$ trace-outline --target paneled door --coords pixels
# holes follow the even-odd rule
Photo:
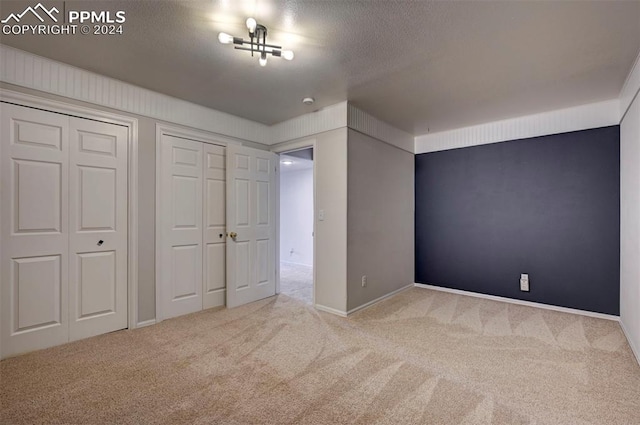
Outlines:
[[[203,309],[225,305],[226,275],[225,271],[226,227],[225,194],[226,190],[225,155],[225,148],[221,146],[203,143],[204,155],[204,238],[203,273],[204,279],[203,286]]]
[[[237,306],[275,295],[275,266],[276,256],[275,252],[276,188],[276,176],[278,164],[277,155],[273,153],[239,146],[227,146],[227,228],[228,232],[227,247],[227,307],[231,308]]]
[[[127,327],[127,127],[70,117],[70,172],[69,239],[70,245],[69,286],[70,341],[80,339]]]
[[[160,276],[162,288],[162,318],[169,318],[202,310],[203,266],[203,222],[202,218],[203,208],[203,143],[163,134],[161,146],[162,163],[161,180],[161,222],[162,236]]]
[[[127,327],[127,267],[128,131],[125,127],[2,103],[0,107],[1,225],[0,253],[2,318],[1,339],[3,357],[50,346]]]
[[[0,267],[2,313],[2,357],[65,343],[68,339],[68,264],[69,260],[68,207],[68,172],[69,168],[68,117],[37,110],[1,103],[0,116],[1,220],[1,260]]]

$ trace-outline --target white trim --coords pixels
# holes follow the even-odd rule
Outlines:
[[[155,303],[156,309],[154,322],[159,323],[165,319],[162,309],[162,285],[160,279],[161,274],[162,222],[161,206],[162,204],[161,176],[162,162],[161,150],[162,136],[165,135],[187,139],[199,142],[218,145],[227,147],[229,144],[240,145],[241,143],[234,139],[217,134],[205,131],[168,123],[157,123],[156,124],[156,157],[155,172],[156,176],[155,185],[155,287]]]
[[[140,328],[149,326],[157,324],[155,319],[150,319],[138,323],[136,328]]]
[[[623,120],[627,112],[631,106],[634,100],[640,91],[640,51],[630,71],[620,92],[619,99],[620,97],[620,122]]]
[[[347,102],[345,101],[324,108],[318,111],[306,114],[274,125],[269,127],[270,133],[269,141],[264,143],[272,145],[306,137],[347,126]]]
[[[137,328],[138,318],[138,229],[137,221],[138,217],[138,120],[134,118],[69,104],[63,102],[46,99],[0,88],[0,100],[22,106],[46,110],[53,112],[120,125],[128,128],[128,258],[128,271],[127,275],[128,297],[128,329]]]
[[[347,112],[347,126],[352,129],[386,143],[411,153],[415,152],[414,136],[404,131],[400,130],[349,104]]]
[[[636,348],[633,342],[632,338],[630,338],[630,334],[627,330],[622,320],[620,320],[620,325],[632,351],[635,356],[636,360],[640,366],[640,349]]]
[[[224,134],[240,139],[265,144],[269,143],[269,126],[216,110],[175,98],[114,79],[4,45],[0,45],[0,81],[94,104],[160,120],[198,128],[220,134]]]
[[[165,134],[181,138],[190,139],[207,143],[222,145],[226,146],[232,144],[241,145],[244,140],[205,130],[190,127],[178,124],[163,122],[156,122],[156,134],[157,136],[158,127]]]
[[[416,284],[412,283],[393,291],[378,298],[368,302],[362,305],[348,311],[346,315],[350,315],[354,313],[372,306],[373,305],[384,300],[393,296],[401,292],[414,287]]]
[[[324,306],[319,304],[315,304],[314,306],[317,310],[333,314],[342,317],[346,318],[347,317],[347,313],[333,308]]]
[[[504,120],[497,121],[479,125],[423,135],[415,137],[415,154],[446,150],[521,139],[608,126],[618,125],[620,121],[620,102],[618,98],[606,101]]]
[[[275,197],[276,195],[275,216],[275,265],[274,263],[275,271],[275,293],[276,295],[280,294],[280,271],[280,223],[280,176],[280,159],[278,154],[278,160],[275,167],[276,171],[276,190]]]
[[[315,148],[316,142],[316,138],[303,138],[305,139],[285,142],[277,144],[278,145],[271,146],[270,151],[276,153],[281,153],[288,152],[305,149],[311,147]]]
[[[434,290],[438,291],[473,297],[508,303],[549,310],[578,315],[615,321],[619,322],[619,316],[599,313],[576,309],[557,306],[540,303],[521,300],[472,292],[425,284],[415,283],[415,287]]]

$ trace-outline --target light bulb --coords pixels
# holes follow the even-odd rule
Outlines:
[[[290,50],[284,50],[281,55],[283,58],[290,61],[291,60],[294,58],[294,52]]]
[[[267,59],[266,54],[263,53],[260,58],[259,61],[260,66],[262,66],[263,67],[267,65]]]
[[[255,30],[257,26],[257,23],[255,19],[253,18],[248,18],[246,21],[247,28],[248,28],[250,33],[253,33]]]
[[[230,35],[222,32],[220,34],[219,32],[218,38],[219,42],[224,44],[228,44],[232,42],[233,42],[233,36]]]

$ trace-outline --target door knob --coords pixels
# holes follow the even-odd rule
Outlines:
[[[230,232],[229,235],[232,239],[236,239],[238,235],[237,234],[236,232]]]

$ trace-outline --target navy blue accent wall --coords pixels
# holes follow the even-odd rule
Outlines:
[[[416,282],[615,315],[619,314],[620,169],[619,126],[607,127],[417,155],[415,159],[415,204]],[[520,273],[529,273],[530,292],[520,292],[519,284]]]

